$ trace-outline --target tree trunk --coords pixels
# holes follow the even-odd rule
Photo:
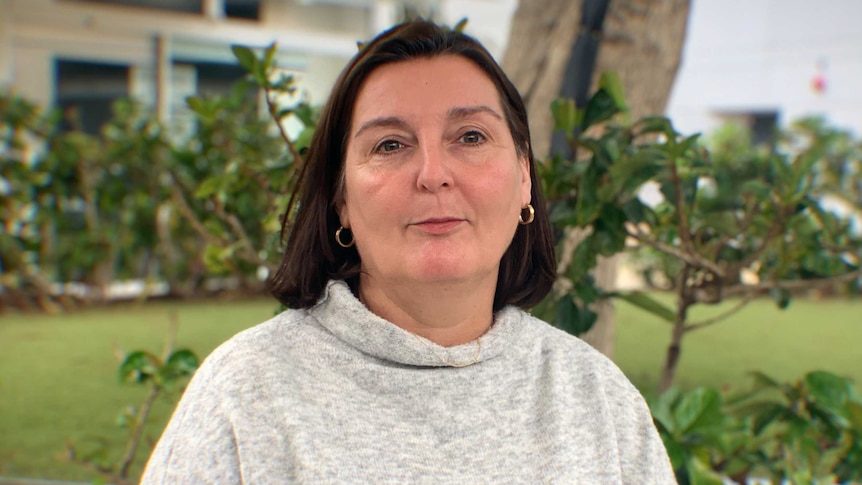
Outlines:
[[[621,78],[633,120],[648,115],[663,114],[679,64],[691,0],[611,0],[604,25],[594,77],[594,83],[601,71],[615,71]],[[549,105],[560,93],[566,66],[578,32],[582,1],[560,0],[522,0],[513,18],[508,46],[502,62],[503,67],[520,91],[527,105],[534,153],[539,160],[547,158],[550,147],[553,123]],[[599,318],[595,327],[582,338],[610,357],[613,347],[613,306],[604,302],[599,308]],[[595,271],[598,284],[605,288],[613,288],[616,272],[616,257],[601,262]]]

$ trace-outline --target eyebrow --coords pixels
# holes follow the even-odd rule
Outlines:
[[[477,106],[457,107],[453,107],[448,111],[447,116],[450,119],[462,119],[478,113],[487,113],[499,120],[504,118],[492,108],[486,105],[475,105]]]
[[[492,108],[486,105],[475,105],[477,106],[454,107],[449,109],[447,113],[447,118],[454,120],[462,119],[478,113],[485,113],[490,115],[499,120],[504,118]],[[408,123],[404,120],[398,117],[382,117],[372,119],[360,125],[353,137],[358,137],[363,131],[374,128],[395,128],[404,129],[408,128]]]
[[[378,118],[375,118],[364,123],[359,127],[354,135],[354,138],[358,137],[363,131],[374,128],[396,128],[405,129],[409,126],[403,119],[396,117],[382,117]]]

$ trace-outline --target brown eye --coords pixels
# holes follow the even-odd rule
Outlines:
[[[384,140],[378,144],[375,148],[375,153],[386,154],[392,153],[397,151],[404,147],[403,144],[395,140]]]
[[[460,136],[460,140],[462,143],[470,145],[476,145],[480,144],[485,141],[486,137],[481,133],[477,131],[469,131]]]

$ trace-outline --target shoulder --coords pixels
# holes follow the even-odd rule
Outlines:
[[[553,375],[556,385],[570,395],[570,399],[578,401],[578,405],[592,405],[607,409],[618,423],[625,421],[624,416],[634,414],[640,419],[646,419],[650,417],[643,396],[622,371],[612,360],[582,340],[526,313],[522,321],[533,343],[531,352],[540,352],[540,365],[545,372]]]
[[[596,377],[630,386],[629,381],[614,362],[581,339],[527,313],[523,313],[522,322],[530,336],[541,348],[546,360],[553,364],[575,369],[582,374],[590,374]]]
[[[563,398],[572,409],[588,409],[593,419],[610,423],[625,483],[676,483],[665,449],[654,425],[650,411],[640,392],[611,360],[582,340],[531,316],[526,316],[521,320],[542,350],[542,367],[555,375],[556,388],[566,390]]]
[[[234,387],[242,385],[250,377],[257,377],[274,369],[284,367],[275,365],[291,354],[293,350],[303,345],[317,330],[305,310],[287,310],[266,321],[238,333],[214,349],[204,360],[193,378],[218,387]]]

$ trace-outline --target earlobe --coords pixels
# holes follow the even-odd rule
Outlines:
[[[521,169],[522,176],[521,185],[521,207],[525,206],[531,202],[532,196],[531,192],[532,186],[532,181],[530,176],[529,159],[523,157],[520,161],[519,165]]]
[[[342,204],[341,206],[336,209],[338,214],[340,223],[342,227],[348,228],[350,227],[348,211],[347,210],[346,205]]]

